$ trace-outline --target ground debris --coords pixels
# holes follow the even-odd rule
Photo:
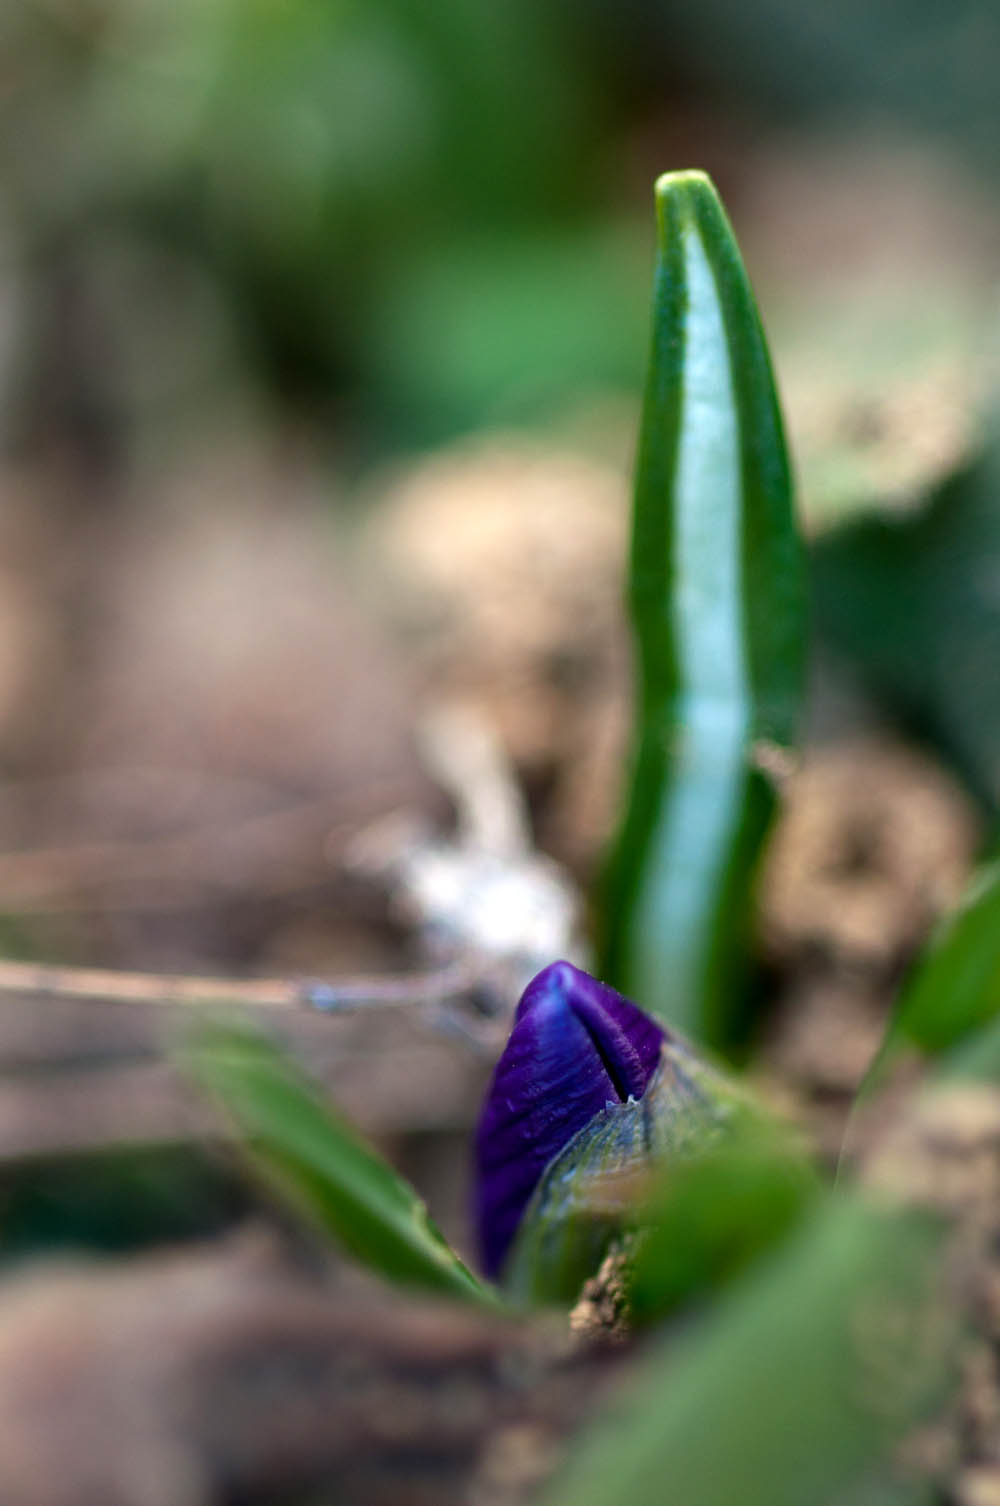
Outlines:
[[[953,780],[929,759],[892,739],[865,737],[810,751],[783,788],[785,807],[764,870],[761,903],[764,939],[772,955],[795,962],[805,953],[838,964],[890,973],[924,937],[931,923],[957,900],[970,868],[979,834],[971,805]]]
[[[552,1470],[562,1443],[602,1384],[608,1361],[592,1354],[570,1356],[564,1330],[491,1318],[467,1308],[400,1297],[354,1274],[329,1280],[295,1268],[273,1237],[254,1232],[213,1248],[102,1267],[73,1264],[9,1280],[0,1290],[0,1498],[6,1506],[224,1506],[296,1499],[295,1492],[319,1492],[328,1506],[516,1506]]]
[[[929,757],[882,733],[865,732],[807,749],[800,767],[782,782],[783,809],[762,869],[759,897],[759,934],[765,956],[779,983],[777,1004],[769,1023],[759,1065],[789,1092],[819,1147],[835,1162],[853,1096],[878,1047],[901,979],[934,924],[957,900],[971,872],[979,834],[973,805],[952,778]]]
[[[570,1328],[575,1335],[589,1343],[599,1342],[617,1344],[624,1343],[630,1336],[628,1276],[629,1249],[626,1244],[618,1243],[606,1255],[595,1275],[585,1282],[579,1298],[570,1315]]]

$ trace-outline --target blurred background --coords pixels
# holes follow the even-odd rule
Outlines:
[[[834,7],[770,0],[7,0],[0,4],[0,1270],[0,1490],[6,1506],[293,1504],[291,1477],[329,1478],[331,1356],[375,1355],[401,1342],[381,1287],[360,1318],[305,1282],[330,1264],[220,1146],[217,1125],[175,1062],[183,1009],[76,996],[49,976],[29,989],[18,963],[283,980],[397,977],[483,950],[518,966],[583,946],[587,896],[617,809],[629,724],[629,654],[621,601],[630,471],[646,355],[655,176],[668,169],[705,168],[724,197],[758,293],[787,414],[813,575],[813,667],[806,743],[762,877],[756,945],[764,1027],[751,1072],[830,1157],[906,966],[994,842],[1000,797],[1000,95],[1000,9],[989,0],[842,0]],[[450,1238],[468,1252],[468,1135],[505,1020],[419,1008],[328,1018],[308,1009],[262,1012],[343,1109],[410,1176]],[[56,1252],[124,1259],[35,1275]],[[422,1314],[410,1349],[435,1349]],[[402,1503],[403,1471],[376,1498]],[[525,1499],[531,1470],[503,1496]]]
[[[232,974],[355,975],[415,966],[428,949],[365,835],[394,812],[439,832],[451,808],[415,731],[439,704],[471,706],[526,803],[531,838],[585,891],[614,816],[628,721],[628,658],[619,603],[630,467],[646,351],[656,174],[698,166],[715,177],[743,246],[775,352],[813,555],[816,665],[808,753],[763,891],[760,958],[777,1007],[768,1063],[822,1114],[855,1083],[902,968],[990,839],[1000,795],[1000,470],[994,430],[1000,229],[1000,12],[985,0],[804,7],[787,0],[663,2],[446,0],[9,0],[0,13],[0,940],[5,960]],[[155,1061],[170,1030],[160,1014],[13,1000],[0,1014],[0,1065],[11,1127],[3,1248],[141,1242],[229,1217],[206,1167],[103,1162],[101,1199],[58,1159],[75,1141],[133,1145],[133,1120],[102,1120],[120,1078],[89,1077],[75,1126],[60,1073]],[[341,1070],[346,1108],[395,1147],[461,1241],[461,1179],[434,1156],[468,1127],[485,1067],[425,1041],[425,1075],[362,1042],[369,1073]],[[177,1131],[160,1077],[137,1080],[145,1142]]]

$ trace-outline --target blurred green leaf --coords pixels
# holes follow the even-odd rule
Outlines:
[[[929,1054],[943,1052],[995,1018],[1000,1011],[1000,863],[981,870],[956,909],[943,921],[901,992],[882,1053],[893,1053],[899,1046],[912,1045]]]
[[[945,1059],[941,1065],[941,1076],[944,1081],[963,1079],[971,1081],[993,1083],[1000,1082],[1000,1019],[994,1019],[990,1024],[963,1041]]]
[[[187,1061],[199,1081],[219,1102],[258,1161],[295,1205],[357,1260],[391,1280],[490,1303],[495,1300],[491,1291],[476,1280],[440,1235],[414,1191],[324,1102],[315,1086],[297,1072],[285,1055],[261,1037],[235,1028],[205,1031],[188,1048]]]
[[[130,1252],[168,1243],[225,1236],[226,1231],[258,1210],[251,1189],[201,1146],[176,1144],[132,1144],[9,1160],[0,1175],[0,1266],[58,1252]]]
[[[664,1169],[640,1216],[643,1229],[629,1261],[628,1286],[630,1320],[641,1326],[663,1316],[696,1294],[721,1288],[790,1232],[812,1208],[822,1187],[815,1169],[788,1131],[761,1115],[745,1115],[730,1134]]]
[[[610,1419],[583,1437],[562,1478],[544,1498],[545,1506],[660,1506],[666,1498],[692,1506],[806,1506],[829,1506],[848,1500],[922,1499],[925,1493],[916,1482],[892,1482],[891,1450],[944,1396],[950,1381],[954,1325],[941,1307],[933,1285],[941,1231],[919,1214],[881,1212],[857,1202],[831,1198],[781,1252],[734,1286],[692,1333],[666,1336]]]
[[[4,7],[0,22],[6,68],[0,98],[0,231],[15,231],[14,257],[31,276],[31,314],[80,287],[79,257],[118,240],[148,244],[150,256],[189,266],[213,293],[251,378],[269,377],[279,390],[323,403],[346,391],[354,408],[364,378],[379,369],[368,348],[382,339],[381,310],[402,295],[410,265],[427,265],[469,236],[547,241],[593,224],[595,152],[605,150],[606,80],[574,43],[580,25],[525,0],[475,7],[462,0],[420,6],[409,0],[280,0],[179,0],[161,7],[104,0],[97,5],[25,4]],[[101,380],[106,333],[87,311],[94,349],[79,380],[86,391]],[[382,423],[398,392],[361,391]],[[425,373],[433,368],[438,335],[455,327],[449,315],[420,353]],[[141,348],[144,307],[128,307]],[[450,413],[434,429],[448,432]]]
[[[637,467],[629,593],[638,659],[637,716],[632,784],[603,895],[603,972],[621,989],[695,1039],[731,1052],[749,1027],[738,983],[746,952],[750,883],[773,809],[771,787],[755,763],[755,751],[787,746],[794,736],[801,695],[805,632],[803,567],[782,425],[766,344],[739,251],[713,186],[702,173],[666,174],[657,184],[659,247],[654,293],[652,347]]]
[[[954,910],[942,920],[903,986],[879,1049],[858,1090],[843,1141],[842,1167],[848,1164],[867,1107],[885,1085],[903,1052],[941,1058],[940,1067],[945,1076],[958,1075],[1000,1080],[1000,1033],[996,1024],[1000,1013],[1000,863],[981,869]]]
[[[949,958],[961,934],[969,938],[968,972],[963,975],[957,989],[963,1028],[951,1030],[946,1049],[936,1064],[932,1085],[959,1079],[1000,1085],[1000,1012],[997,1008],[996,940],[990,945],[989,917],[996,914],[1000,869],[996,866],[984,871],[979,882],[972,886],[957,914],[944,926],[937,946],[922,965],[944,979]],[[928,993],[928,1015],[920,1014],[917,1024],[923,1039],[917,1043],[942,1040],[941,1022],[934,1007],[943,997],[935,992],[933,999]],[[897,1045],[892,1035],[865,1085],[869,1092],[881,1084],[881,1067],[894,1059],[887,1045]],[[901,1034],[901,1044],[912,1038]],[[936,959],[940,948],[941,962]]]
[[[931,739],[951,758],[971,788],[994,813],[1000,811],[1000,531],[1000,422],[995,417],[987,427],[989,439],[974,461],[943,484],[925,508],[916,515],[863,520],[820,539],[814,554],[812,578],[818,623],[833,645],[857,666],[877,696]]]

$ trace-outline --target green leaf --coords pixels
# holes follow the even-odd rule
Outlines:
[[[995,958],[991,967],[988,959],[992,950],[987,926],[983,926],[974,939],[983,944],[979,956],[984,986],[980,999],[992,998],[993,1010],[982,1009],[979,1028],[971,1028],[960,1034],[956,1031],[951,1046],[936,1063],[935,1074],[930,1084],[930,1092],[939,1082],[948,1085],[957,1079],[988,1084],[1000,1084],[1000,1011],[997,1006]],[[968,897],[968,903],[954,920],[955,930],[964,929],[967,915],[985,919],[988,901],[992,898],[995,910],[1000,871],[995,867],[984,873],[981,893],[975,885]],[[894,1059],[894,1054],[885,1047],[865,1084],[866,1092],[876,1090],[882,1083],[881,1068]],[[950,946],[950,936],[942,937],[942,950]],[[970,946],[970,965],[974,950]],[[972,1009],[967,1017],[971,1022]]]
[[[984,441],[981,450],[935,491],[925,507],[890,518],[867,518],[834,531],[819,540],[812,559],[811,583],[819,628],[839,654],[852,662],[878,700],[936,744],[995,818],[1000,807],[1000,602],[995,583],[1000,576],[1000,411],[983,418]]]
[[[939,1227],[916,1213],[886,1213],[860,1203],[831,1197],[780,1252],[731,1288],[694,1331],[666,1336],[610,1419],[588,1431],[543,1506],[660,1506],[667,1499],[689,1506],[805,1506],[829,1506],[848,1500],[888,1499],[892,1447],[942,1399],[951,1380],[955,1327],[938,1302],[933,1279],[942,1236]],[[911,1483],[902,1498],[917,1499],[919,1487]]]
[[[603,971],[615,985],[691,1036],[725,1051],[737,1047],[748,1026],[737,986],[746,957],[751,877],[773,812],[773,793],[755,755],[791,745],[801,700],[804,643],[803,564],[782,424],[763,332],[739,251],[714,188],[703,173],[668,174],[657,182],[659,245],[654,291],[652,345],[636,476],[629,596],[637,653],[635,757],[625,816],[607,876],[602,915]]]
[[[215,1029],[203,1032],[188,1048],[186,1061],[200,1082],[220,1103],[263,1170],[295,1206],[360,1262],[394,1281],[491,1303],[497,1300],[491,1290],[477,1281],[435,1228],[418,1196],[332,1109],[282,1052],[258,1035],[236,1029]]]
[[[968,1040],[974,1055],[977,1041],[990,1039],[988,1027],[1000,1014],[1000,862],[982,869],[967,889],[959,905],[940,924],[903,987],[881,1045],[859,1089],[852,1113],[858,1114],[884,1084],[892,1066],[908,1047],[930,1057],[948,1052]],[[856,1119],[852,1117],[845,1138],[845,1147],[852,1145]]]
[[[821,1188],[817,1172],[787,1129],[760,1115],[744,1114],[731,1133],[699,1149],[690,1159],[672,1163],[660,1177],[639,1217],[643,1230],[628,1261],[628,1301],[630,1321],[638,1327],[660,1318],[696,1295],[724,1287],[767,1250],[780,1243],[814,1206]]]
[[[930,1055],[947,1049],[1000,1014],[1000,864],[993,864],[979,872],[958,906],[941,924],[902,992],[891,1024],[887,1045],[912,1044]]]
[[[964,1041],[944,1058],[938,1080],[946,1084],[959,1080],[991,1084],[1000,1083],[1000,1019],[994,1019],[991,1023]]]

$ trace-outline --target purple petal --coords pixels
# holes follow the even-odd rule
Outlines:
[[[476,1217],[484,1270],[493,1277],[499,1272],[523,1212],[545,1167],[576,1133],[609,1103],[641,1097],[658,1063],[665,1030],[629,1000],[563,960],[547,967],[529,983],[517,1008],[513,1029],[488,1091],[476,1138]]]

